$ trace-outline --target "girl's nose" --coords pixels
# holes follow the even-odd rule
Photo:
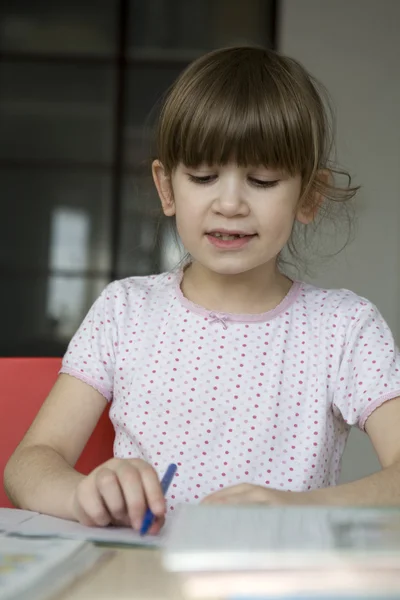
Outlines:
[[[248,206],[243,196],[242,190],[242,186],[238,184],[234,184],[230,184],[222,185],[219,189],[213,207],[214,211],[226,217],[233,217],[237,215],[246,215],[248,212]]]

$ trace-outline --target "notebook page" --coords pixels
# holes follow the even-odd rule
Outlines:
[[[33,512],[25,510],[6,508],[0,508],[0,531],[6,531],[12,528],[21,524],[25,521],[29,519],[38,514],[38,513]]]
[[[167,524],[165,524],[161,532],[156,536],[147,535],[142,537],[139,533],[130,528],[124,527],[87,527],[76,522],[45,515],[36,514],[31,518],[7,530],[10,532],[20,535],[34,537],[56,537],[80,540],[88,540],[98,542],[121,544],[125,544],[135,546],[161,546]]]

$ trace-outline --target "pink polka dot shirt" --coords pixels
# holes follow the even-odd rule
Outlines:
[[[342,455],[350,427],[355,425],[363,429],[370,414],[385,401],[400,395],[400,355],[388,326],[376,308],[368,301],[347,290],[324,290],[296,280],[282,302],[270,312],[255,315],[213,313],[187,300],[180,291],[181,272],[145,277],[133,277],[111,283],[94,304],[69,345],[61,371],[78,378],[97,389],[110,403],[110,416],[115,428],[114,456],[124,458],[141,458],[154,466],[161,477],[169,462],[176,462],[179,468],[167,497],[169,510],[181,502],[199,502],[204,496],[223,487],[245,482],[286,490],[299,491],[335,485],[338,480]]]

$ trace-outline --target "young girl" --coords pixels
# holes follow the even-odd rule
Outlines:
[[[148,277],[132,277],[111,283],[97,300],[69,345],[58,381],[4,472],[8,493],[17,506],[96,525],[125,524],[139,529],[147,506],[158,516],[151,533],[159,531],[166,511],[183,502],[294,504],[400,504],[400,356],[385,321],[371,303],[347,290],[327,290],[287,278],[279,268],[280,253],[290,240],[295,222],[308,225],[327,204],[352,198],[355,189],[336,187],[328,161],[330,149],[328,120],[315,82],[297,62],[265,49],[241,47],[215,51],[195,61],[179,78],[166,98],[159,121],[157,159],[153,163],[153,175],[164,213],[176,221],[177,230],[190,258],[176,271]],[[384,470],[357,482],[337,486],[343,449],[351,426],[357,426],[369,434]],[[115,430],[114,457],[85,477],[72,469],[107,403]],[[158,481],[169,462],[177,462],[178,470],[165,501]]]

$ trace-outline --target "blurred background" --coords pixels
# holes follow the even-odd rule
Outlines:
[[[177,262],[178,249],[160,220],[159,204],[149,177],[152,127],[160,98],[184,67],[196,57],[209,50],[233,43],[274,44],[276,5],[266,0],[60,0],[2,0],[0,8],[0,180],[2,215],[0,223],[0,262],[2,289],[0,300],[0,355],[62,355],[68,342],[94,300],[109,281],[131,275],[142,275],[168,268]],[[154,244],[158,227],[160,243]]]
[[[62,355],[70,339],[95,298],[110,280],[131,275],[142,275],[170,268],[179,260],[179,250],[161,220],[157,201],[149,175],[152,127],[160,98],[183,68],[203,52],[226,45],[246,43],[273,47],[296,58],[328,87],[337,115],[337,148],[341,164],[349,168],[362,188],[356,203],[357,223],[355,239],[343,252],[317,270],[311,279],[317,285],[349,288],[373,301],[383,313],[399,344],[400,338],[400,129],[399,125],[400,83],[398,60],[400,56],[400,3],[395,0],[90,0],[2,0],[0,7],[0,278],[0,355]],[[354,479],[379,468],[367,438],[356,432],[351,435],[344,462],[342,480]],[[154,244],[158,228],[160,244]]]

